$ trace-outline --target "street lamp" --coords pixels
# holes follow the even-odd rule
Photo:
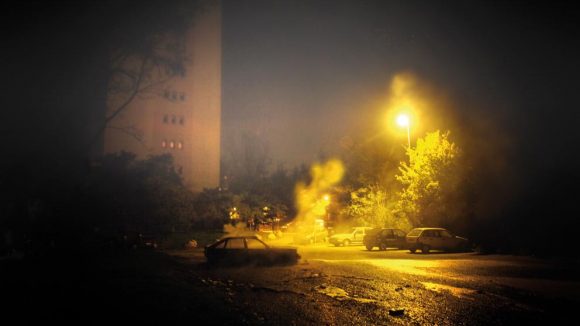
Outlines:
[[[408,148],[410,148],[410,120],[407,114],[401,114],[397,117],[396,121],[399,126],[408,128],[407,129],[408,143]]]

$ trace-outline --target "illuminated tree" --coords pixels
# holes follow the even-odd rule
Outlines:
[[[405,216],[400,216],[393,214],[396,202],[392,195],[379,186],[375,185],[360,188],[350,193],[350,203],[346,208],[345,214],[350,217],[356,225],[362,225],[380,227],[388,227],[399,228],[405,230],[409,229],[410,225]]]
[[[446,226],[452,223],[462,212],[462,201],[460,197],[459,187],[461,183],[462,171],[459,161],[460,151],[456,145],[449,140],[449,132],[435,131],[418,140],[415,148],[408,148],[409,163],[401,162],[398,174],[395,178],[403,185],[403,190],[399,193],[400,197],[396,205],[396,214],[409,220],[413,226]]]

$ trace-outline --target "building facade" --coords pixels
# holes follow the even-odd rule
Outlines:
[[[117,115],[108,123],[104,135],[104,154],[124,151],[135,153],[140,160],[152,155],[168,153],[173,156],[177,172],[181,175],[187,187],[196,192],[208,188],[219,187],[220,177],[221,96],[221,13],[219,1],[210,1],[197,16],[192,27],[186,37],[185,48],[186,60],[184,73],[165,81],[153,92],[144,96],[137,96]],[[109,97],[109,113],[119,106],[119,100]]]

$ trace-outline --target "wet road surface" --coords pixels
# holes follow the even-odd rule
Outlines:
[[[212,268],[205,266],[201,251],[171,253],[193,268],[199,281],[215,291],[222,291],[227,304],[231,307],[232,313],[240,315],[239,323],[256,324],[333,324],[337,325],[412,324],[475,325],[530,323],[553,323],[567,320],[572,314],[572,307],[580,302],[580,278],[577,262],[562,260],[546,260],[524,257],[497,255],[481,255],[474,253],[450,253],[412,254],[405,250],[367,251],[361,246],[337,247],[319,245],[298,247],[302,260],[296,266],[274,267]]]
[[[580,299],[580,269],[577,260],[550,260],[500,255],[480,255],[473,253],[451,253],[413,254],[403,250],[367,251],[362,246],[340,247],[318,246],[299,246],[300,262],[291,266],[210,267],[206,264],[202,249],[172,251],[116,250],[98,253],[63,253],[17,260],[0,260],[0,291],[3,295],[3,312],[7,318],[20,324],[97,325],[109,324],[148,325],[166,325],[186,323],[205,325],[491,325],[514,324],[570,324],[574,319]]]

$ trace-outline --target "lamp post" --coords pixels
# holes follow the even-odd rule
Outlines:
[[[410,147],[410,121],[409,117],[405,114],[401,114],[397,117],[396,121],[399,126],[408,128],[407,129],[408,147],[409,149]]]

